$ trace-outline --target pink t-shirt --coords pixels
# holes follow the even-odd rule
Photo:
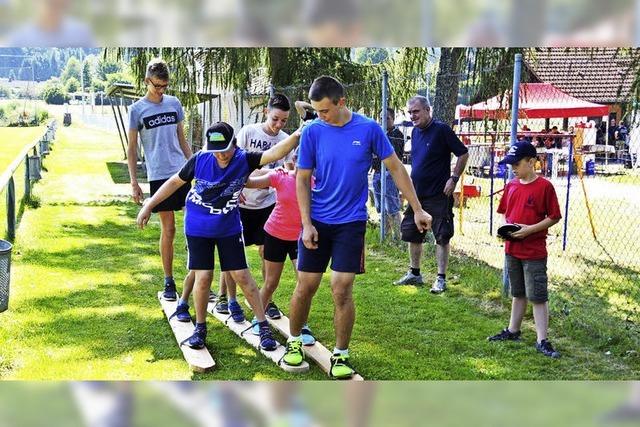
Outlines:
[[[279,239],[289,241],[298,240],[300,234],[302,229],[301,217],[297,200],[296,189],[296,177],[293,171],[287,171],[280,168],[270,172],[270,186],[276,189],[276,204],[270,216],[264,226],[264,230],[271,235]]]

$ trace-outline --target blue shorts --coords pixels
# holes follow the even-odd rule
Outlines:
[[[343,272],[361,274],[365,272],[364,265],[364,253],[365,243],[366,221],[358,221],[341,224],[326,224],[312,219],[313,224],[318,232],[318,249],[307,249],[304,245],[302,239],[298,239],[298,270],[303,272],[324,273],[331,259],[331,270],[338,272]]]
[[[186,236],[188,248],[188,270],[214,270],[214,263],[215,247],[217,246],[221,271],[227,271],[242,270],[247,268],[247,264],[244,249],[244,244],[242,234],[238,234],[221,238],[213,238],[190,236]]]
[[[398,213],[401,209],[399,192],[390,173],[386,171],[386,197],[384,198],[385,206],[385,212],[390,215]],[[381,196],[381,173],[377,172],[373,176],[373,192],[376,211],[380,214],[381,210],[381,206],[380,202]]]

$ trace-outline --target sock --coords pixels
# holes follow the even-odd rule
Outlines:
[[[204,330],[206,333],[206,322],[202,322],[204,323],[196,323],[195,328],[197,330]]]
[[[335,347],[334,346],[333,355],[337,355],[348,356],[349,354],[347,349],[342,350]]]
[[[233,298],[229,297],[228,302],[230,303],[237,302],[236,298]]]
[[[164,278],[165,284],[169,284],[174,283],[174,281],[173,276],[167,276]]]
[[[418,276],[422,273],[420,273],[420,268],[415,268],[411,267],[411,273],[416,276]]]
[[[178,302],[178,305],[185,304],[187,304],[186,300],[185,302],[181,297]]]
[[[437,274],[438,277],[444,279],[446,279],[446,274],[439,274],[441,273]]]
[[[297,341],[301,341],[302,340],[301,335],[295,336],[291,335],[288,339],[287,342]]]
[[[265,321],[258,322],[259,327],[261,328],[268,327],[269,324],[267,320],[263,320]]]

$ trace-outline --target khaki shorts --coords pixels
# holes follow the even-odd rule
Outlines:
[[[525,297],[530,301],[534,303],[543,303],[548,301],[548,293],[547,258],[535,260],[522,260],[506,254],[506,264],[512,297],[520,298]]]

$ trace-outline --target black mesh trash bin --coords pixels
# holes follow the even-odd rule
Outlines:
[[[10,277],[10,267],[12,244],[4,240],[0,240],[0,312],[6,311],[8,308],[9,295]]]

